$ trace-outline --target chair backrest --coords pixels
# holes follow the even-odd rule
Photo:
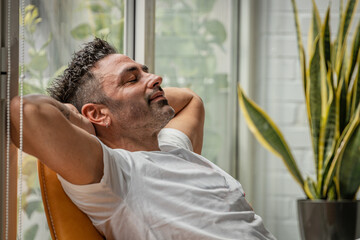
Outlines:
[[[92,224],[89,218],[80,209],[76,207],[66,194],[63,189],[57,177],[56,173],[43,164],[38,159],[38,172],[43,202],[48,224],[51,234],[53,240],[74,240],[72,239],[100,240],[104,239]]]

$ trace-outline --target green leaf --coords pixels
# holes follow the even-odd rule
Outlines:
[[[345,13],[342,17],[341,22],[341,29],[340,36],[341,44],[344,43],[345,38],[348,33],[349,28],[351,24],[352,18],[353,20],[354,13],[356,9],[357,3],[358,5],[359,0],[348,0],[346,8]]]
[[[212,8],[213,9],[215,2],[215,0],[193,0],[195,3],[196,7],[198,11],[198,12],[203,13],[207,13],[211,12]]]
[[[25,14],[24,21],[24,25],[27,26],[31,25],[31,12],[30,14],[29,12]]]
[[[51,86],[53,82],[58,76],[62,75],[65,70],[67,67],[67,65],[62,65],[64,66],[59,67],[54,73],[51,77],[47,84],[47,87]]]
[[[352,104],[351,115],[353,115],[355,111],[355,109],[358,105],[360,101],[360,52],[358,53],[357,66],[357,75],[355,78],[352,91],[353,92],[352,97]]]
[[[116,4],[111,0],[103,0],[103,1],[107,6],[112,7],[116,7]]]
[[[330,188],[329,189],[327,196],[327,200],[335,200],[337,199],[337,195],[335,185],[336,184],[332,184]]]
[[[38,16],[39,18],[38,8],[34,8],[31,14],[31,22],[33,22]]]
[[[357,100],[359,96],[358,89],[358,83],[359,85],[358,78],[359,76],[357,75],[353,77],[352,78],[353,72],[354,71],[348,72],[351,67],[352,63],[350,63],[347,68],[348,70],[346,74],[345,81],[348,86],[347,90],[346,99],[346,123],[349,122],[349,121],[354,113],[355,109],[357,106],[358,101]],[[354,61],[354,69],[356,65],[360,66],[360,51],[357,51],[357,57]],[[358,71],[359,73],[359,69],[358,67]]]
[[[349,66],[347,70],[346,76],[347,82],[349,82],[351,78],[355,67],[357,62],[360,46],[360,20],[356,28],[356,31],[353,38],[352,44],[352,48],[350,52],[351,54],[350,59]]]
[[[124,24],[124,20],[123,18],[111,25],[110,30],[111,28],[109,36],[111,40],[114,44],[119,53],[123,53],[123,42]]]
[[[323,194],[326,194],[329,189],[330,185],[331,185],[335,175],[335,173],[339,174],[337,169],[338,169],[339,162],[343,159],[344,152],[349,142],[349,140],[352,136],[355,130],[358,128],[360,116],[360,104],[357,108],[356,112],[350,122],[345,128],[340,137],[337,143],[336,149],[337,149],[335,155],[328,172],[324,182]],[[335,177],[335,184],[338,190],[340,188],[339,179]]]
[[[294,17],[296,30],[297,40],[298,50],[299,54],[300,66],[302,76],[303,86],[304,91],[305,93],[307,88],[307,84],[306,65],[306,60],[305,53],[302,40],[298,14],[297,8],[295,0],[291,0],[293,8]]]
[[[29,229],[28,227],[24,235],[24,239],[29,240],[34,240],[39,228],[38,224],[36,224],[32,225]]]
[[[102,4],[96,3],[90,3],[92,4],[88,4],[90,5],[88,6],[90,10],[94,13],[102,13],[104,12],[104,8],[100,5]]]
[[[36,52],[36,53],[32,58],[30,62],[27,66],[27,68],[30,68],[36,71],[40,71],[41,72],[45,70],[48,66],[48,62],[46,54],[46,51],[42,50],[43,51]]]
[[[31,58],[35,56],[36,56],[37,52],[36,49],[35,49],[31,47],[30,47],[28,51],[28,53]]]
[[[104,29],[100,29],[96,31],[96,36],[100,38],[103,38],[109,35],[110,31],[110,29],[108,28],[102,28]]]
[[[83,23],[74,28],[70,33],[71,33],[72,37],[78,40],[83,40],[87,38],[91,35],[91,26],[87,23]]]
[[[96,31],[100,30],[101,29],[108,28],[111,24],[110,20],[111,20],[106,13],[98,13],[97,15],[96,13],[95,21]]]
[[[320,171],[319,170],[319,163],[318,165],[319,157],[319,144],[320,126],[322,106],[321,99],[321,82],[320,59],[320,50],[319,37],[317,37],[314,43],[314,47],[312,51],[312,55],[310,59],[309,79],[309,85],[307,89],[306,96],[306,102],[309,108],[310,118],[309,116],[310,121],[310,125],[312,140],[314,154],[314,158],[316,166],[316,172]]]
[[[29,201],[25,204],[24,209],[29,219],[30,217],[31,219],[32,214],[36,211],[41,211],[42,209],[42,201],[38,200],[34,200],[36,201]]]
[[[41,46],[40,51],[46,50],[44,49],[51,43],[52,39],[52,33],[50,33],[48,38],[46,42]]]
[[[337,178],[339,182],[339,186],[340,196],[341,199],[355,199],[358,190],[360,185],[360,126],[358,121],[358,123],[354,130],[352,131],[344,148],[343,151],[342,157],[340,161],[337,173]]]
[[[331,43],[330,28],[329,24],[330,12],[330,7],[328,7],[326,14],[326,15],[323,26],[322,27],[322,36],[323,48],[326,66],[328,66],[329,63],[331,63]]]
[[[326,107],[326,112],[325,116],[326,122],[325,135],[324,158],[325,161],[323,169],[324,169],[322,181],[324,180],[330,167],[331,162],[334,154],[337,140],[339,137],[339,133],[337,130],[338,122],[337,124],[338,119],[336,113],[336,104],[333,86],[332,85],[333,80],[332,77],[332,71],[330,63],[329,66],[329,70],[327,76],[327,82],[329,93],[329,98]]]
[[[347,113],[347,87],[345,81],[345,77],[342,75],[340,78],[339,86],[338,87],[336,91],[337,111],[337,115],[339,119],[339,126],[338,126],[340,134],[342,132],[348,123],[349,119],[349,117]]]
[[[316,191],[316,185],[314,181],[309,177],[307,177],[304,184],[304,190],[309,199],[318,199],[320,198]]]
[[[312,20],[310,24],[311,24],[309,29],[308,40],[308,51],[309,53],[312,52],[313,46],[314,43],[315,45],[315,38],[319,36],[321,27],[321,22],[319,13],[316,5],[314,1],[315,0],[312,0],[313,7],[312,16]]]
[[[343,10],[344,0],[340,0],[339,13],[340,11],[339,18],[340,16],[339,20],[341,21],[343,13]]]
[[[238,94],[240,106],[242,111],[244,115],[249,128],[260,143],[266,148],[274,154],[280,157],[283,161],[285,165],[298,183],[299,183],[303,189],[304,181],[296,163],[282,134],[276,125],[266,113],[258,106],[254,102],[247,98],[240,87],[238,85]]]
[[[318,166],[319,166],[317,174],[318,178],[318,186],[317,191],[320,195],[322,193],[323,183],[329,169],[332,160],[336,145],[336,140],[338,139],[337,128],[338,124],[337,123],[338,119],[336,115],[336,103],[334,95],[334,90],[332,84],[333,79],[332,78],[331,64],[328,65],[329,70],[326,77],[326,82],[327,86],[322,86],[320,91],[327,91],[327,94],[321,94],[326,95],[327,99],[322,99],[323,103],[325,103],[322,109],[322,113],[320,133],[319,144],[319,157]],[[322,70],[324,72],[324,65]],[[325,196],[320,197],[324,198]]]
[[[204,22],[204,26],[207,32],[211,35],[212,35],[212,40],[216,43],[220,44],[224,43],[227,37],[227,33],[225,28],[223,24],[220,21],[216,20],[208,20]]]
[[[30,4],[26,6],[24,10],[26,11],[24,12],[32,11],[35,7],[35,5]]]
[[[343,70],[344,68],[346,69],[345,65],[346,65],[345,57],[346,49],[346,42],[345,42],[341,49],[341,54],[337,56],[338,58],[334,61],[336,62],[335,67],[335,73],[337,77],[336,86],[336,102],[337,114],[336,114],[339,119],[339,123],[338,130],[341,133],[346,125],[348,121],[347,120],[347,112],[348,108],[347,103],[347,96],[348,86],[346,82],[345,81],[345,75]]]
[[[344,13],[341,13],[341,22],[340,22],[338,35],[336,41],[335,52],[336,50],[335,57],[336,55],[335,60],[336,60],[335,65],[337,69],[338,76],[340,76],[339,71],[339,67],[340,63],[342,66],[343,56],[346,56],[343,52],[345,47],[343,45],[347,44],[346,43],[345,39],[348,34],[349,28],[354,15],[355,10],[359,0],[349,0],[348,2]]]
[[[63,74],[63,73],[67,67],[67,65],[62,65],[64,66],[59,67],[55,72],[52,77],[53,78],[55,78],[62,74]]]

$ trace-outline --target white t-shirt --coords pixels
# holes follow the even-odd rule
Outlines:
[[[94,225],[108,240],[115,239],[124,239],[128,240],[147,239],[165,240],[180,239],[275,239],[272,235],[266,230],[260,217],[255,214],[245,199],[242,187],[239,182],[205,158],[193,152],[191,142],[185,134],[177,130],[166,128],[159,133],[159,146],[162,151],[145,151],[131,152],[121,149],[112,149],[101,143],[103,149],[104,175],[99,183],[86,185],[75,185],[58,176],[66,193],[79,208],[89,216]]]

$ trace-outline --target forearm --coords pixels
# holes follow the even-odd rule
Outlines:
[[[23,150],[28,153],[36,157],[53,170],[69,181],[75,184],[86,184],[98,182],[102,175],[103,171],[101,145],[94,137],[90,136],[88,129],[94,129],[91,123],[84,117],[67,106],[47,96],[35,95],[30,96],[25,96],[23,100]],[[20,118],[20,107],[21,105],[19,97],[15,97],[11,102],[11,137],[16,146],[19,146]]]
[[[174,109],[175,113],[176,114],[183,110],[193,99],[195,97],[199,98],[194,92],[189,89],[185,88],[181,88],[169,87],[168,88],[164,88],[165,93],[165,97],[166,97],[170,106]]]
[[[32,146],[32,142],[38,141],[36,138],[36,134],[41,134],[41,131],[47,128],[52,129],[56,129],[59,121],[67,121],[81,128],[82,124],[81,118],[75,113],[71,111],[68,107],[52,98],[42,95],[28,95],[23,98],[23,132],[24,140],[30,140],[23,146]],[[11,102],[11,136],[14,143],[18,146],[19,142],[20,120],[20,97],[15,97]],[[23,149],[28,152],[32,152],[31,149]]]
[[[202,101],[200,97],[190,90],[189,89],[169,88],[165,88],[165,96],[168,100],[170,105],[174,108],[176,114],[174,118],[166,125],[166,127],[178,129],[184,133],[188,136],[192,143],[194,152],[201,154],[202,145],[203,139],[203,132],[205,113],[204,106]]]

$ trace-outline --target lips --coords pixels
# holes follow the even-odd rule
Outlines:
[[[164,92],[162,91],[157,91],[157,92],[151,95],[149,99],[149,102],[155,101],[159,99],[163,99],[165,98],[164,96]]]

